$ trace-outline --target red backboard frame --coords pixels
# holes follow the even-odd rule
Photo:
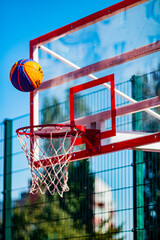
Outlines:
[[[101,133],[101,138],[105,138],[115,136],[116,134],[116,118],[115,101],[115,93],[114,88],[115,90],[114,78],[114,74],[112,74],[107,76],[82,84],[71,88],[70,89],[70,124],[72,125],[76,125],[74,114],[74,94],[90,88],[92,88],[107,82],[110,82],[111,90],[110,98],[111,96],[111,120],[112,126],[111,130],[103,131],[105,132]]]
[[[36,54],[36,50],[39,46],[60,38],[73,32],[77,31],[81,29],[108,18],[117,14],[124,11],[134,7],[148,1],[149,0],[123,0],[123,1],[108,7],[90,15],[60,28],[43,35],[30,41],[30,58],[36,60],[38,58]],[[37,93],[31,92],[30,95],[30,124],[31,126],[35,125],[35,121],[34,110],[35,112],[34,105],[34,98]],[[62,79],[58,79],[58,81],[62,83]],[[43,85],[45,86],[48,82],[47,80]],[[36,55],[36,57],[33,56]],[[128,55],[127,58],[129,58]],[[68,77],[71,78],[71,76]]]
[[[82,68],[54,78],[46,81],[42,84],[38,90],[30,93],[30,125],[35,125],[34,106],[34,99],[37,95],[38,91],[42,91],[51,87],[59,85],[68,81],[74,80],[105,69],[110,68],[117,65],[151,54],[160,50],[160,41],[158,41],[129,51],[111,58],[107,59],[101,61]],[[105,19],[112,17],[112,16],[136,6],[148,1],[149,0],[125,0],[118,3],[86,17],[46,34],[31,41],[30,42],[30,56],[32,59],[35,55],[37,58],[36,52],[38,47],[49,42],[60,38],[74,32]],[[147,136],[140,137],[133,139],[122,141],[121,140],[117,143],[105,145],[101,147],[101,152],[97,154],[96,152],[94,155],[98,155],[121,150],[128,149],[134,149],[135,147],[153,143],[160,141],[160,133],[150,134]],[[138,112],[139,108],[142,110],[145,109],[146,112],[150,110],[152,101],[152,107],[159,105],[159,98],[157,97],[150,101],[150,99],[140,102],[132,102],[132,104],[118,108],[112,112],[112,114],[117,116]],[[81,151],[73,154],[71,161],[83,159],[88,156],[85,151]],[[108,135],[108,131],[101,132],[101,139],[105,139]],[[106,116],[105,119],[109,119],[112,111],[108,111],[106,115],[106,112],[101,113]],[[114,133],[114,128],[115,124],[112,123],[112,129],[110,134]],[[75,114],[71,113],[71,121],[75,122],[74,121],[74,115]],[[71,99],[72,101],[74,97],[74,93],[72,93]],[[156,114],[152,110],[152,114]],[[76,86],[74,90],[76,93]],[[82,91],[79,88],[78,91]],[[73,106],[71,103],[71,109]],[[76,122],[77,125],[77,119]]]

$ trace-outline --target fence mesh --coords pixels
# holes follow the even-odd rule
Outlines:
[[[20,147],[15,131],[18,128],[29,125],[29,115],[25,115],[12,120],[13,124],[13,129],[12,140],[13,144],[12,159],[12,188],[10,189],[12,198],[12,225],[8,227],[12,230],[12,239],[131,239],[160,239],[160,155],[157,153],[137,152],[128,150],[95,157],[78,162],[71,163],[69,168],[68,177],[69,192],[65,193],[62,199],[57,195],[51,196],[47,193],[45,195],[37,194],[33,195],[29,193],[31,177],[29,168],[25,156]],[[4,125],[2,122],[0,125],[0,228],[0,239],[3,239],[2,234],[3,197],[4,161]],[[98,104],[92,109],[87,105],[93,98],[106,93],[101,91],[90,94],[82,96],[78,96],[76,102],[80,101],[84,103],[82,115],[92,114],[103,110],[107,110],[108,106],[104,104],[100,109]],[[60,114],[55,117],[53,123],[68,120],[67,107],[69,103],[63,102],[40,110],[40,121],[44,124],[45,116],[49,111],[54,112],[57,106],[61,109]],[[130,116],[125,116],[117,120],[117,130],[129,130],[133,129],[133,118]],[[131,96],[133,82],[129,80],[116,86],[119,90],[123,91],[127,88]],[[155,74],[160,72],[155,72],[138,78],[145,83],[147,79],[154,79]],[[118,106],[124,105],[125,102],[117,98]],[[153,96],[153,94],[150,90],[148,97]]]

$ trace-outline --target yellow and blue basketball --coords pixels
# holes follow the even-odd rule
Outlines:
[[[23,59],[21,60],[20,60],[13,65],[10,72],[10,78],[11,82],[15,88],[21,91],[26,92],[30,92],[34,90],[39,87],[39,86],[42,82],[43,78],[43,71],[40,65],[36,62],[30,59]]]

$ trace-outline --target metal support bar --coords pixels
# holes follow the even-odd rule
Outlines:
[[[5,125],[5,133],[4,152],[4,191],[3,210],[3,238],[4,240],[8,240],[12,238],[11,231],[11,220],[12,212],[11,208],[12,206],[11,201],[12,203],[11,196],[11,179],[12,161],[12,120],[6,119],[4,123]]]
[[[142,231],[138,231],[137,233],[137,229],[143,229],[144,227],[144,180],[143,171],[144,173],[143,166],[143,152],[139,151],[133,151],[133,159],[134,163],[133,170],[133,184],[134,204],[134,240],[141,239],[139,240],[144,239],[144,232]],[[135,76],[134,76],[132,80],[132,95],[134,99],[138,100],[142,100],[143,98],[143,85],[141,80]],[[132,123],[133,127],[133,130],[138,131],[143,131],[143,122],[142,120],[143,116],[143,112],[138,112],[134,114],[133,115]]]
[[[133,151],[133,165],[132,163],[133,169],[133,231],[132,229],[134,236],[134,240],[137,240],[137,190],[136,181],[137,183],[136,179],[137,181],[136,170],[136,151]]]

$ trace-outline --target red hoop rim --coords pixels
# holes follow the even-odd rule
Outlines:
[[[40,137],[46,138],[50,137],[51,133],[50,131],[52,128],[52,136],[55,137],[62,137],[66,134],[66,130],[54,133],[54,130],[57,131],[61,129],[66,128],[71,129],[68,131],[69,135],[74,136],[76,132],[85,132],[85,127],[81,125],[67,124],[42,124],[40,125],[28,126],[20,128],[19,127],[16,131],[17,135],[25,135],[29,137],[36,135]],[[46,130],[43,134],[41,131],[43,129],[44,129],[46,128]],[[37,129],[36,131],[33,129]],[[48,132],[47,130],[48,127]]]

